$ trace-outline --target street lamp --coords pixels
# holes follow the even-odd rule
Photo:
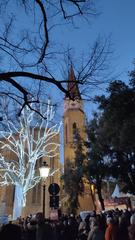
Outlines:
[[[43,164],[39,169],[40,175],[43,180],[43,216],[45,219],[45,187],[46,189],[45,181],[46,179],[49,175],[50,168],[46,162],[43,162]]]

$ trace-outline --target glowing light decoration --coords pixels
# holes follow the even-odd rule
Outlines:
[[[44,114],[41,107],[40,112],[42,111],[42,117],[36,118],[36,112],[32,111],[26,106],[23,111],[19,120],[19,128],[15,124],[4,117],[6,124],[6,131],[0,131],[1,136],[0,141],[0,152],[1,150],[0,159],[0,185],[2,186],[11,184],[16,186],[15,189],[15,194],[13,214],[13,219],[19,217],[23,206],[25,206],[27,192],[37,184],[41,179],[40,175],[36,172],[36,165],[37,161],[43,157],[54,157],[59,154],[58,150],[60,145],[56,140],[55,136],[59,134],[61,125],[61,123],[53,125],[52,122],[54,115],[53,107],[51,105],[49,101],[48,102],[47,108]],[[7,161],[5,151],[10,151],[15,158]],[[49,176],[53,176],[52,175],[59,170],[57,169],[50,172]],[[19,210],[16,210],[18,205]]]

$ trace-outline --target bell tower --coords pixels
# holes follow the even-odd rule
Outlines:
[[[86,127],[85,120],[85,115],[83,107],[83,101],[81,97],[75,76],[73,68],[72,64],[69,71],[68,79],[68,83],[67,87],[70,92],[71,98],[70,100],[69,97],[65,96],[64,103],[64,119],[63,117],[64,125],[64,167],[65,173],[69,166],[68,163],[70,162],[74,163],[75,159],[75,145],[76,141],[75,136],[75,130],[78,130],[80,136],[82,140],[86,140],[86,136],[85,125]],[[88,210],[93,210],[94,208],[94,201],[93,203],[89,182],[84,178],[84,191],[82,195],[83,196],[79,196],[79,202],[80,206],[78,210],[78,212]]]
[[[64,102],[64,168],[66,168],[67,162],[68,161],[73,161],[75,156],[74,142],[75,141],[74,130],[77,129],[79,130],[79,133],[82,139],[86,139],[85,126],[85,115],[83,109],[83,103],[75,77],[73,68],[71,65],[68,77],[68,85],[67,87],[70,92],[71,96],[74,100],[72,100],[67,97],[65,97]]]

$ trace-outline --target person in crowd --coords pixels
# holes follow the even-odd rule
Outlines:
[[[63,240],[64,226],[62,219],[59,219],[59,221],[56,221],[55,224],[55,230],[54,228],[55,233],[55,237],[56,239],[54,240]]]
[[[130,220],[132,213],[133,212],[126,209],[123,211],[123,212],[127,220],[127,225],[130,226]]]
[[[126,201],[126,205],[127,209],[132,210],[132,206],[130,197],[128,197]]]
[[[71,215],[69,218],[68,216],[67,226],[66,227],[64,237],[65,235],[65,239],[76,240],[78,232],[78,226],[77,221],[76,221],[74,216],[72,217]],[[68,238],[66,238],[66,235],[68,235]]]
[[[3,226],[0,233],[0,240],[10,240],[8,239],[22,240],[22,234],[21,227],[15,224],[9,223],[5,225],[3,225]]]
[[[49,222],[49,221],[46,220],[45,222],[45,220],[42,213],[40,212],[36,214],[36,219],[37,223],[36,228],[36,240],[53,240],[55,239],[54,236],[51,226]]]
[[[87,238],[87,233],[86,226],[86,222],[85,221],[81,221],[78,228],[78,239],[81,240],[86,240]]]
[[[129,237],[130,240],[135,240],[135,213],[131,216],[130,221],[131,224],[128,229]]]
[[[90,224],[90,230],[88,234],[87,240],[104,240],[104,234],[99,225],[99,221],[98,223],[97,219],[93,219]]]
[[[59,238],[62,240],[69,240],[72,234],[72,232],[70,230],[70,224],[68,223],[70,223],[68,219],[68,217],[64,217],[63,221],[62,219],[63,225],[62,223],[63,227],[62,225],[62,230],[60,234],[61,237]]]
[[[26,227],[25,230],[24,235],[25,233],[25,240],[36,240],[36,225],[37,223],[35,218],[33,218],[35,217],[31,218],[29,222],[28,222]]]
[[[105,233],[105,240],[118,240],[118,226],[114,222],[112,217],[107,217],[106,223],[107,221],[107,227]]]
[[[122,214],[122,215],[119,219],[119,230],[118,235],[119,233],[119,239],[125,240],[129,240],[128,229],[128,220],[126,216],[124,215],[126,214]]]
[[[106,216],[102,213],[98,214],[97,214],[96,218],[99,224],[100,229],[102,229],[102,230],[105,235],[106,225]]]

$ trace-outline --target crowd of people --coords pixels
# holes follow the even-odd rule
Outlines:
[[[115,209],[117,210],[112,210],[100,213],[100,214],[93,211],[85,219],[81,219],[80,215],[76,216],[70,215],[71,216],[63,215],[61,216],[58,221],[52,221],[49,219],[44,219],[42,213],[38,213],[34,216],[30,215],[25,219],[20,218],[15,222],[10,222],[7,224],[3,224],[0,229],[0,240],[14,239],[17,240],[135,240],[135,212],[128,210],[123,210]]]

